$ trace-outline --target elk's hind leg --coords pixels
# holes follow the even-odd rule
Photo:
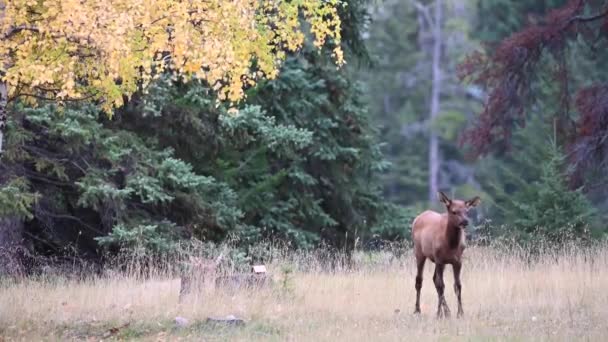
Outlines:
[[[433,279],[437,291],[438,297],[438,303],[437,316],[438,318],[443,317],[450,317],[450,311],[444,296],[444,288],[445,288],[443,280],[443,272],[445,268],[445,264],[438,264],[437,262]]]
[[[460,279],[461,267],[462,266],[460,262],[458,262],[453,264],[454,282],[454,288],[458,303],[458,308],[457,317],[462,317],[464,313],[463,311],[461,299],[461,283]]]
[[[420,311],[420,295],[422,286],[423,278],[424,267],[426,259],[423,255],[416,253],[417,274],[415,280],[416,298],[415,309],[414,313],[419,315]]]

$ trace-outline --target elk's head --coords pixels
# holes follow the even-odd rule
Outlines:
[[[468,225],[469,221],[468,216],[468,211],[472,208],[476,206],[480,203],[480,198],[477,196],[469,200],[465,201],[461,200],[451,199],[446,195],[442,192],[438,192],[439,199],[446,207],[448,215],[448,223],[453,226],[464,228]]]

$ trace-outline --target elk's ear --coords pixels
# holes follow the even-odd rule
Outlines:
[[[475,197],[465,202],[465,203],[469,208],[474,207],[478,205],[479,205],[481,200],[479,196],[475,196]]]
[[[448,198],[449,197],[442,192],[440,190],[438,193],[438,197],[439,201],[443,203],[447,206],[449,207],[451,203],[451,200]]]

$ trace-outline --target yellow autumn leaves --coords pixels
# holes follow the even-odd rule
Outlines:
[[[343,54],[340,48],[340,21],[337,10],[341,0],[207,0],[201,1],[155,0],[0,0],[0,68],[2,79],[9,87],[9,97],[24,96],[34,99],[38,96],[63,100],[89,97],[102,101],[105,110],[109,113],[140,87],[144,87],[159,73],[168,70],[187,81],[193,77],[205,80],[217,90],[221,99],[234,102],[242,99],[244,86],[253,84],[262,77],[274,78],[285,55],[284,50],[296,50],[302,46],[304,38],[300,18],[308,22],[316,47],[322,47],[327,39],[332,39],[336,47],[333,53],[337,64],[343,64]]]

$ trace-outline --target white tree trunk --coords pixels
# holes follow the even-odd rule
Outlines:
[[[432,86],[429,117],[431,125],[429,143],[429,200],[432,202],[436,201],[438,188],[438,179],[440,163],[439,152],[439,140],[437,134],[433,129],[433,125],[439,113],[440,109],[441,79],[441,70],[442,24],[442,20],[443,0],[436,0],[435,5],[434,18],[432,28],[433,43],[432,60]]]

